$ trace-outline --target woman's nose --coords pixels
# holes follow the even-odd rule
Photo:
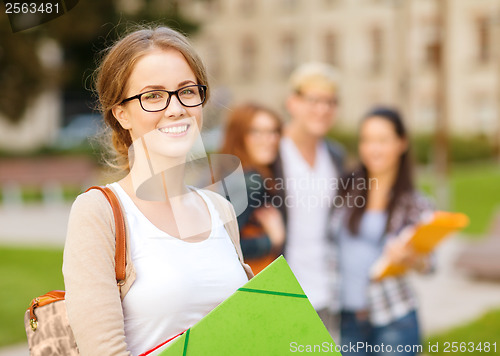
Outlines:
[[[166,108],[165,115],[171,118],[179,117],[183,115],[186,111],[185,107],[182,105],[178,98],[174,95],[172,95],[170,99],[170,101],[168,107]]]

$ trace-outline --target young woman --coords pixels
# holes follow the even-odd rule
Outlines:
[[[234,212],[227,201],[217,194],[188,187],[183,182],[184,164],[199,135],[203,120],[202,107],[209,95],[206,72],[203,64],[183,35],[166,27],[140,29],[127,35],[108,50],[98,68],[96,86],[104,120],[112,131],[112,143],[126,170],[125,178],[108,185],[119,198],[127,223],[127,274],[123,285],[117,286],[114,269],[114,222],[111,208],[103,194],[96,189],[80,195],[72,205],[64,254],[63,272],[65,281],[67,314],[81,355],[138,355],[189,328],[253,276],[251,270],[243,263],[237,241],[233,243],[225,228],[227,220],[235,228]]]
[[[232,154],[238,157],[241,161],[244,171],[247,190],[248,205],[244,212],[238,216],[238,222],[241,232],[241,246],[246,262],[251,266],[254,273],[258,273],[277,257],[282,248],[285,237],[285,227],[280,211],[271,205],[274,182],[271,171],[271,164],[275,161],[278,151],[282,127],[282,122],[279,116],[264,106],[252,103],[247,103],[234,108],[231,112],[226,125],[225,139],[221,153]]]
[[[374,346],[373,351],[367,348],[357,350],[356,355],[415,355],[415,348],[419,343],[419,336],[415,297],[405,276],[384,279],[379,282],[370,281],[370,270],[374,262],[384,253],[388,254],[393,261],[405,264],[412,268],[422,271],[428,268],[427,256],[420,256],[401,243],[401,235],[408,233],[408,228],[421,220],[423,216],[432,210],[431,205],[415,189],[413,185],[409,152],[409,141],[403,122],[398,112],[388,108],[379,108],[367,113],[360,126],[359,152],[361,167],[348,178],[344,185],[347,189],[339,195],[345,206],[334,213],[334,238],[337,250],[337,264],[339,273],[338,286],[339,296],[341,344],[347,345],[345,355],[349,355],[348,346],[359,342]],[[384,350],[378,349],[382,344],[386,345]],[[396,349],[407,345],[406,349]]]

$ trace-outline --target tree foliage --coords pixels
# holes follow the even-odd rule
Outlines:
[[[51,21],[27,30],[13,33],[7,16],[0,15],[0,115],[13,122],[21,120],[26,109],[42,90],[55,85],[65,90],[80,91],[88,90],[90,86],[87,80],[95,67],[96,55],[108,46],[134,24],[154,22],[167,25],[189,34],[198,29],[195,24],[184,19],[180,14],[177,1],[139,0],[131,3],[135,5],[133,11],[124,8],[124,1],[102,0],[81,0],[71,11]],[[59,43],[63,51],[62,66],[56,71],[44,67],[38,55],[39,45],[44,38],[51,38]]]

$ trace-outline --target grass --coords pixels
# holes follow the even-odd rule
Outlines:
[[[467,234],[476,236],[487,233],[495,213],[500,207],[500,165],[492,162],[484,162],[486,163],[470,164],[465,165],[461,164],[452,165],[450,173],[449,185],[451,201],[450,208],[453,211],[460,211],[470,216],[471,224],[463,231]],[[419,185],[423,190],[433,196],[435,196],[435,179],[430,172],[424,172],[420,175]]]
[[[0,247],[0,279],[1,283],[0,294],[0,347],[26,341],[26,337],[24,329],[24,313],[33,298],[55,289],[64,289],[64,285],[61,271],[62,263],[62,249],[48,249]]]
[[[51,290],[64,288],[61,269],[62,263],[62,249],[49,249],[0,247],[0,347],[26,341],[23,319],[24,313],[32,298],[45,293]],[[451,210],[467,213],[471,219],[471,225],[464,231],[470,234],[484,234],[488,229],[495,211],[500,207],[500,166],[492,162],[488,163],[461,165],[453,165],[450,174],[449,186],[452,198]],[[471,342],[500,341],[500,309],[488,313],[470,324],[452,329],[448,332],[431,337],[424,343],[424,347],[430,342],[434,345],[437,341],[442,349],[446,341]],[[419,174],[419,186],[432,196],[435,189],[435,182],[430,172],[425,171]],[[64,192],[70,196],[75,192]],[[442,353],[430,353],[435,356]],[[477,352],[467,354],[483,354]],[[500,349],[500,343],[496,349]],[[35,192],[30,194],[36,196]]]
[[[500,165],[481,165],[477,167],[471,166],[460,166],[455,169],[452,177],[453,197],[452,206],[454,210],[461,211],[469,215],[472,224],[464,231],[471,234],[479,234],[486,233],[488,229],[494,214],[500,206]]]
[[[423,349],[430,355],[481,355],[485,354],[490,355],[500,355],[500,309],[490,311],[474,321],[465,325],[454,328],[438,335],[429,337],[423,344]],[[481,343],[483,350],[466,351],[458,349],[459,352],[445,352],[446,343],[450,343],[457,342],[456,346],[460,347],[460,343],[463,342],[463,347],[470,347],[472,342],[476,347]],[[438,352],[429,352],[429,343],[432,345],[438,345]],[[484,350],[484,342],[489,342],[491,348],[489,353]],[[492,344],[496,342],[496,353]],[[447,350],[451,351],[451,344]]]

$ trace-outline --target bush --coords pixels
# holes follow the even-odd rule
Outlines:
[[[453,136],[449,138],[449,148],[450,162],[458,163],[492,159],[495,155],[495,148],[488,138],[483,136],[473,136],[469,137],[457,136]],[[411,137],[411,148],[413,156],[417,164],[427,164],[432,162],[435,143],[434,142],[434,136],[429,134],[419,134]],[[329,134],[330,138],[342,144],[351,157],[357,157],[357,146],[358,138],[356,133],[344,132],[333,132]]]

